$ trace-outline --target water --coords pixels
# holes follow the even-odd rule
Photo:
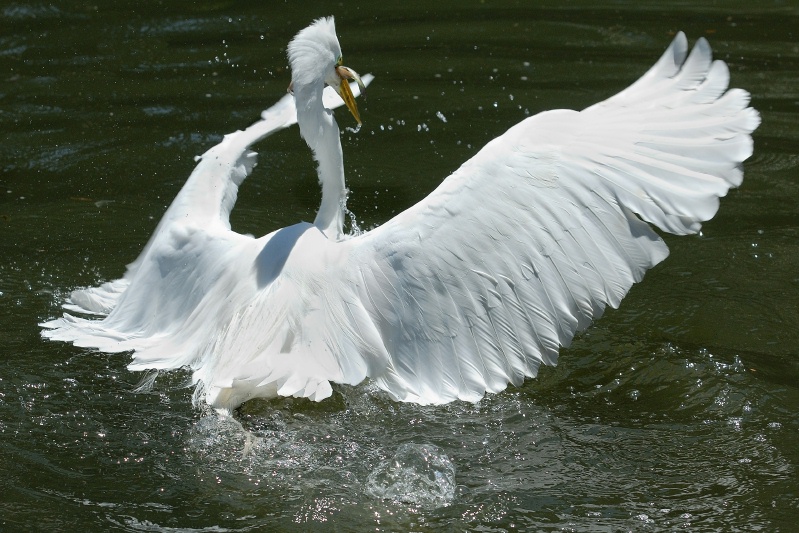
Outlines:
[[[456,488],[456,470],[449,457],[436,445],[406,443],[399,446],[394,456],[378,465],[370,474],[367,481],[367,493],[374,498],[433,508],[445,506],[453,502]]]
[[[343,135],[352,211],[365,230],[418,201],[479,147],[525,116],[553,107],[583,107],[618,92],[656,60],[677,29],[709,38],[718,57],[729,61],[733,85],[748,89],[763,117],[742,189],[731,192],[701,237],[666,238],[673,254],[563,354],[559,367],[543,369],[539,378],[474,404],[423,407],[394,403],[368,385],[340,388],[321,405],[293,399],[249,402],[232,421],[192,407],[184,373],[161,375],[150,393],[135,392],[143,376],[126,371],[127,355],[104,355],[40,339],[36,323],[59,313],[58,304],[71,289],[117,278],[139,251],[200,154],[228,132],[246,126],[286,90],[285,45],[294,33],[330,7],[223,2],[48,3],[20,1],[0,5],[0,165],[0,472],[0,530],[169,531],[450,531],[567,530],[580,531],[742,530],[791,531],[799,520],[799,350],[799,91],[798,5],[794,2],[726,2],[715,8],[680,2],[615,2],[603,8],[588,2],[519,3],[488,1],[339,6],[335,11],[347,65],[378,76],[360,105],[364,127]],[[232,223],[238,231],[259,234],[314,216],[319,198],[312,160],[294,128],[259,145],[261,165],[243,187]],[[427,464],[437,465],[445,491],[417,482],[417,489],[384,499],[392,475],[409,486],[428,474]],[[410,470],[390,469],[399,457]]]

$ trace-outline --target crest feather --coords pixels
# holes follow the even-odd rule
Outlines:
[[[342,52],[336,35],[334,17],[331,16],[317,19],[309,26],[299,32],[289,44],[287,49],[289,61],[292,72],[292,80],[295,86],[312,83],[320,78],[324,79],[329,70],[333,69]]]

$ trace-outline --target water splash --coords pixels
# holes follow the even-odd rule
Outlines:
[[[355,215],[351,210],[345,208],[345,215],[349,216],[350,222],[350,230],[348,236],[352,237],[356,237],[364,233],[363,229],[359,225]]]
[[[369,475],[366,487],[367,493],[377,498],[394,500],[426,507],[441,507],[451,503],[455,494],[455,467],[446,454],[435,445],[406,443],[399,446],[395,454],[390,460],[384,461]]]
[[[347,233],[347,237],[356,237],[364,233],[360,227],[357,221],[356,215],[347,207],[347,202],[349,198],[350,191],[347,188],[344,198],[341,200],[340,207],[345,217],[349,217],[350,225],[350,229]]]

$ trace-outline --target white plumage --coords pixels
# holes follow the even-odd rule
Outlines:
[[[228,410],[253,397],[296,396],[320,400],[331,395],[330,382],[356,384],[368,377],[397,400],[431,403],[476,399],[536,375],[540,363],[555,364],[559,350],[611,305],[616,308],[633,283],[668,255],[668,248],[648,224],[676,234],[692,234],[717,211],[720,197],[742,182],[741,163],[752,154],[751,134],[760,120],[743,89],[727,89],[730,75],[724,62],[712,60],[709,44],[701,38],[689,55],[685,36],[681,32],[654,67],[628,89],[583,111],[555,110],[530,117],[492,141],[422,201],[375,230],[352,238],[342,234],[344,173],[338,129],[330,111],[338,97],[321,91],[357,74],[342,66],[332,18],[321,19],[298,34],[289,46],[294,96],[282,99],[247,130],[230,135],[206,153],[162,219],[149,243],[121,280],[72,293],[67,309],[108,316],[100,320],[67,315],[44,324],[43,336],[109,352],[133,351],[132,370],[190,367],[207,403]],[[232,232],[228,219],[239,185],[256,162],[249,145],[297,121],[318,162],[324,200],[314,224],[300,223],[257,239]]]

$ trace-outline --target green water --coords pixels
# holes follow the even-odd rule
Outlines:
[[[706,8],[693,2],[509,2],[407,2],[399,4],[144,1],[136,2],[3,2],[0,9],[0,445],[0,531],[663,531],[793,531],[799,519],[799,36],[799,5],[795,2],[717,2]],[[372,227],[419,200],[483,144],[529,114],[556,107],[581,108],[620,91],[654,63],[677,30],[709,38],[717,57],[728,61],[733,85],[750,91],[763,119],[741,189],[731,192],[700,237],[667,237],[672,255],[631,291],[619,310],[610,311],[534,380],[473,404],[423,407],[393,403],[367,386],[339,389],[323,404],[292,400],[245,403],[234,424],[192,407],[185,373],[162,374],[151,393],[135,392],[142,376],[126,371],[127,354],[106,355],[40,339],[37,323],[60,313],[59,304],[71,289],[117,278],[140,250],[199,155],[229,132],[246,126],[286,91],[285,44],[315,17],[334,13],[347,65],[377,77],[360,106],[364,128],[343,134],[351,207],[361,227]],[[259,234],[313,217],[319,200],[313,163],[295,128],[259,144],[260,165],[242,188],[232,222],[237,231]],[[451,503],[439,507],[384,501],[367,490],[370,474],[404,443],[436,444],[455,465],[457,489]]]

